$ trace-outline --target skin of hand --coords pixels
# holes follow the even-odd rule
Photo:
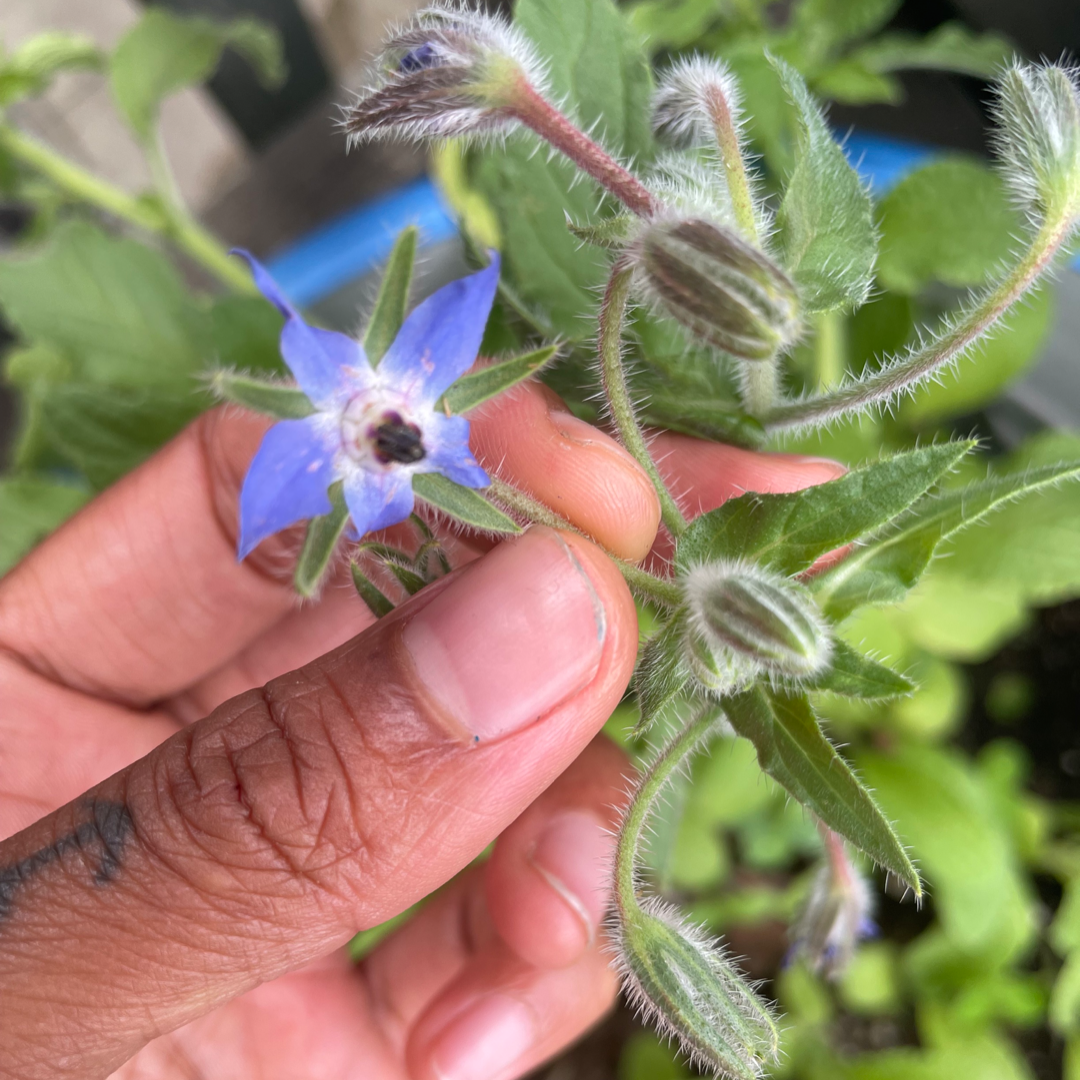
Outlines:
[[[458,535],[445,537],[456,569],[376,624],[339,573],[318,602],[298,607],[289,582],[300,539],[295,530],[265,542],[243,565],[235,561],[237,493],[266,421],[221,409],[202,417],[156,456],[95,500],[0,582],[0,1078],[115,1077],[125,1080],[513,1080],[560,1050],[604,1015],[617,993],[601,934],[612,845],[630,765],[598,732],[626,689],[637,649],[637,622],[631,596],[611,561],[583,537],[537,528],[497,545]],[[571,416],[551,392],[529,384],[484,407],[473,419],[473,447],[479,458],[626,560],[642,560],[653,545],[660,513],[644,473],[609,436]],[[744,490],[789,491],[834,478],[842,468],[818,459],[756,454],[673,435],[659,435],[662,469],[693,513]],[[357,930],[377,924],[438,889],[422,911],[356,965],[341,948]],[[488,861],[469,866],[493,842]]]

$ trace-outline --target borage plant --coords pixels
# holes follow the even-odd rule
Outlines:
[[[739,89],[731,73],[715,59],[684,58],[662,77],[652,101],[653,128],[673,146],[638,174],[578,127],[552,100],[544,61],[512,24],[471,10],[439,6],[424,12],[386,44],[376,82],[346,112],[351,138],[489,139],[523,127],[606,192],[593,219],[567,222],[577,239],[610,252],[609,274],[597,315],[597,375],[610,423],[655,484],[674,551],[666,574],[618,563],[636,595],[658,615],[659,627],[642,648],[634,683],[641,731],[666,730],[666,743],[645,771],[625,815],[617,847],[611,938],[632,1000],[702,1068],[733,1077],[760,1077],[779,1054],[779,1021],[721,947],[646,890],[642,839],[668,782],[722,728],[752,741],[762,768],[818,821],[826,853],[795,931],[793,946],[816,970],[835,974],[872,927],[870,892],[849,851],[861,852],[921,898],[924,885],[907,851],[872,796],[822,731],[813,702],[820,691],[863,700],[895,699],[914,690],[907,677],[845,643],[836,628],[858,608],[895,602],[913,588],[943,540],[1019,496],[1080,476],[1078,461],[958,485],[951,476],[976,443],[947,441],[882,458],[818,487],[789,494],[745,494],[690,522],[660,474],[636,411],[627,371],[628,319],[636,307],[708,353],[717,387],[736,385],[742,407],[729,423],[750,444],[885,409],[968,354],[1054,267],[1080,223],[1080,85],[1065,67],[1016,64],[1002,74],[997,89],[997,142],[1002,171],[1030,225],[1025,245],[995,283],[909,349],[813,395],[785,394],[785,363],[812,318],[864,305],[873,287],[877,242],[871,200],[798,72],[777,57],[770,60],[800,123],[792,168],[768,200],[745,147]],[[557,350],[550,344],[462,375],[476,355],[499,272],[498,259],[404,315],[416,237],[410,230],[397,244],[363,343],[307,327],[256,265],[258,283],[287,317],[281,348],[299,389],[224,372],[215,379],[220,396],[277,416],[244,487],[242,554],[270,531],[313,516],[295,578],[300,593],[311,595],[351,517],[357,535],[410,517],[414,497],[472,528],[509,533],[530,521],[572,527],[523,492],[485,475],[468,453],[466,411],[545,367]],[[380,561],[412,593],[447,565],[429,528],[415,516],[416,552],[368,542],[358,550]],[[357,560],[353,573],[359,592],[379,616],[392,604]]]

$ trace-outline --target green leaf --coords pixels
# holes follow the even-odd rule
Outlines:
[[[414,473],[413,480],[413,490],[418,498],[464,524],[483,531],[501,534],[519,534],[522,530],[513,519],[497,508],[476,491],[453,482],[440,473]]]
[[[993,795],[973,764],[954,751],[906,741],[890,748],[888,752],[861,752],[856,756],[859,769],[881,805],[914,849],[932,889],[934,909],[949,944],[963,956],[982,955],[984,964],[1000,967],[1023,954],[1037,933],[1036,906],[1007,828],[996,807]]]
[[[639,658],[634,677],[634,685],[640,712],[640,719],[634,731],[635,738],[647,732],[668,706],[676,700],[687,686],[691,676],[684,659],[685,614],[680,611],[675,613],[663,627],[646,642]]]
[[[81,35],[50,31],[32,37],[6,58],[0,57],[0,109],[22,98],[43,92],[53,77],[61,72],[71,70],[98,70],[105,64],[103,55],[91,39]]]
[[[450,415],[466,413],[543,370],[557,355],[559,346],[545,346],[472,372],[465,375],[452,385],[443,396],[442,404]]]
[[[376,618],[381,618],[394,610],[394,605],[363,572],[356,562],[351,562],[351,569],[352,580],[358,594],[365,602]]]
[[[0,477],[0,575],[5,574],[28,552],[76,511],[87,501],[90,493],[82,487],[41,477]]]
[[[784,192],[777,217],[777,244],[783,264],[798,285],[804,309],[810,313],[856,307],[864,303],[872,285],[877,248],[877,240],[870,194],[834,139],[823,114],[809,92],[801,75],[783,60],[772,58],[772,63],[801,118],[794,167]]]
[[[585,224],[597,216],[598,187],[559,154],[549,157],[531,134],[517,133],[497,148],[475,151],[470,157],[469,182],[496,213],[505,282],[527,307],[536,308],[557,333],[573,341],[588,336],[596,289],[602,285],[608,269],[604,253],[585,247],[566,229],[566,219]],[[515,24],[531,39],[548,65],[552,94],[586,131],[596,125],[606,149],[620,156],[640,162],[652,158],[652,136],[649,123],[650,73],[640,40],[612,0],[520,0],[515,6]],[[469,192],[459,192],[460,209],[468,211]]]
[[[262,298],[234,296],[216,298],[210,310],[211,331],[218,366],[246,372],[288,375],[280,356],[279,341],[284,318],[275,307]]]
[[[915,427],[926,427],[948,418],[969,414],[998,399],[1004,389],[1018,379],[1042,354],[1044,345],[1054,326],[1055,294],[1052,288],[1044,288],[1031,294],[1006,316],[1000,329],[980,342],[952,368],[941,374],[938,380],[925,383],[899,405],[898,414],[902,422]]]
[[[854,40],[868,36],[886,25],[901,6],[901,0],[803,0],[794,6],[792,33],[801,42],[804,53],[811,59],[826,51],[831,51]]]
[[[982,285],[1011,253],[1015,238],[1022,230],[1022,219],[1013,207],[1001,178],[980,161],[956,155],[936,160],[905,177],[880,203],[881,254],[877,270],[879,283],[893,292],[914,294],[934,280],[957,287]]]
[[[429,582],[413,570],[403,565],[395,559],[386,560],[384,564],[406,591],[409,596],[414,595],[424,588]]]
[[[637,219],[632,214],[618,213],[592,224],[577,224],[568,219],[567,227],[571,234],[581,242],[605,249],[622,249],[631,234]]]
[[[409,297],[419,233],[417,226],[408,226],[399,235],[392,250],[383,275],[375,305],[364,336],[363,344],[365,352],[372,366],[377,366],[398,334],[404,321]]]
[[[194,419],[207,406],[207,400],[193,381],[189,388],[173,390],[155,387],[125,388],[72,383],[51,388],[40,401],[40,425],[43,435],[55,451],[83,473],[94,488],[101,490],[135,468]]]
[[[185,391],[191,387],[191,376],[203,371],[212,352],[211,328],[205,311],[186,290],[176,270],[160,252],[134,241],[113,237],[87,222],[71,221],[59,226],[47,247],[29,255],[15,255],[0,259],[0,309],[24,340],[52,345],[74,362],[74,376],[127,387],[169,384]]]
[[[824,673],[803,684],[805,689],[826,691],[844,696],[869,700],[884,700],[911,694],[917,689],[916,685],[905,676],[864,655],[841,639],[834,639],[831,665]]]
[[[897,104],[903,100],[904,94],[902,83],[895,77],[870,70],[855,58],[845,57],[819,74],[812,82],[815,93],[839,103],[850,105],[862,105],[878,103]]]
[[[920,896],[921,881],[896,833],[862,783],[824,735],[805,695],[791,696],[767,692],[758,687],[724,700],[723,709],[736,732],[754,743],[761,768],[825,824],[907,883]]]
[[[808,586],[827,615],[839,621],[863,604],[887,604],[902,598],[918,581],[940,543],[953,534],[1027,494],[1080,478],[1080,460],[1028,470],[1017,474],[991,477],[981,482],[936,493],[923,499],[896,525],[864,544],[835,566],[810,580]]]
[[[975,446],[972,442],[951,442],[905,452],[852,471],[835,480],[794,493],[774,495],[748,493],[695,520],[681,540],[676,555],[676,570],[683,573],[695,565],[717,559],[749,558],[784,574],[796,574],[808,569],[817,558],[886,524],[916,501]]]
[[[249,18],[223,23],[200,17],[179,17],[162,8],[152,7],[120,41],[111,59],[110,72],[113,95],[120,110],[138,137],[146,142],[152,138],[161,104],[165,98],[188,86],[203,82],[212,75],[225,48],[232,47],[246,59],[266,86],[275,87],[284,82],[285,72],[282,44],[276,32],[265,23]]]
[[[902,33],[887,33],[853,51],[849,56],[865,66],[868,70],[879,73],[918,69],[954,72],[988,80],[994,78],[1015,55],[1014,47],[1004,36],[994,33],[977,33],[957,21],[941,25],[925,37]]]
[[[655,52],[664,49],[680,49],[693,45],[702,34],[718,19],[720,12],[716,0],[640,0],[628,8],[628,20],[633,29],[646,40],[651,51]]]
[[[331,484],[328,493],[333,507],[329,514],[317,516],[309,522],[303,546],[294,573],[294,586],[298,594],[306,599],[314,596],[333,555],[338,542],[349,520],[349,512],[344,499],[341,481]]]
[[[210,388],[217,397],[251,410],[280,419],[300,419],[314,414],[314,406],[303,392],[295,386],[259,378],[231,371],[217,371],[211,377]]]

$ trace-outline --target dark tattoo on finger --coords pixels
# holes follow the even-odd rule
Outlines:
[[[92,878],[96,885],[105,885],[113,879],[121,867],[123,852],[133,827],[132,815],[124,804],[110,801],[94,801],[85,805],[90,813],[90,819],[76,827],[74,831],[12,865],[0,868],[0,922],[12,912],[16,893],[40,872],[71,852],[80,852],[97,863]]]

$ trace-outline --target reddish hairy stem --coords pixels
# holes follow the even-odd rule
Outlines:
[[[645,217],[653,215],[659,207],[659,203],[643,184],[546,100],[525,80],[521,79],[509,110],[513,116],[566,156],[591,176],[635,213]]]

